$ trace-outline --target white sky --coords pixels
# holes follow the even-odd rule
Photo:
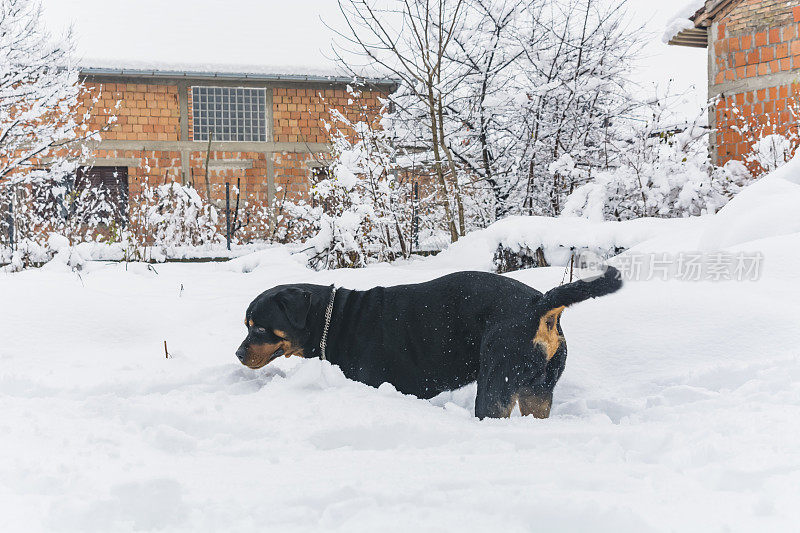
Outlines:
[[[85,59],[106,59],[125,62],[197,64],[210,66],[224,64],[278,66],[285,73],[304,71],[315,73],[336,71],[329,61],[331,33],[319,19],[336,21],[339,15],[335,0],[43,0],[47,25],[56,33],[73,24],[79,53]],[[629,0],[632,25],[645,24],[652,37],[646,51],[646,57],[637,67],[635,79],[646,89],[655,85],[664,88],[670,83],[673,91],[687,94],[678,104],[684,115],[696,114],[706,96],[706,50],[680,47],[670,47],[660,42],[663,29],[678,11],[693,0]]]

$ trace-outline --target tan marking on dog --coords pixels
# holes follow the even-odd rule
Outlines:
[[[563,341],[563,337],[559,335],[557,326],[559,318],[565,307],[562,306],[549,311],[540,318],[538,329],[533,340],[533,344],[539,344],[543,349],[548,361],[553,357],[559,346]]]
[[[264,367],[270,359],[276,350],[282,347],[277,343],[272,344],[266,343],[264,344],[251,344],[247,346],[246,353],[246,357],[243,363],[247,366],[254,369]]]
[[[246,321],[246,325],[249,325],[247,326],[252,327],[254,324],[253,320],[251,319],[247,320]]]
[[[513,395],[508,405],[499,404],[499,409],[502,418],[510,418],[512,412],[514,407],[518,400],[517,395]]]
[[[284,350],[283,356],[287,357],[296,356],[304,357],[304,353],[302,347],[293,344],[288,340],[283,340],[276,343],[250,344],[247,348],[245,361],[242,363],[251,368],[256,369],[260,368],[264,366],[273,359],[275,352],[280,349]]]
[[[545,419],[549,417],[552,404],[552,397],[544,398],[527,394],[521,394],[517,396],[522,416],[526,416],[531,415],[540,419]]]
[[[498,411],[501,418],[510,418],[515,405],[519,405],[521,415],[526,416],[531,415],[540,419],[544,419],[549,417],[552,402],[552,398],[543,398],[527,393],[521,392],[513,394],[510,401],[507,405],[498,404]]]
[[[287,335],[284,331],[276,329],[273,331],[275,335],[283,339],[286,339]]]

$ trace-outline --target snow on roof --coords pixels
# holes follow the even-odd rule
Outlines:
[[[668,23],[663,34],[662,39],[663,43],[668,43],[682,31],[688,29],[694,28],[694,24],[690,18],[701,9],[705,8],[705,0],[689,0],[684,5]]]
[[[208,63],[195,63],[131,60],[99,59],[87,59],[80,61],[81,69],[85,74],[141,75],[198,78],[242,78],[284,80],[354,82],[366,80],[371,83],[395,83],[389,75],[384,76],[374,70],[365,71],[363,75],[356,78],[332,64],[329,68],[296,65],[286,66]]]
[[[344,73],[333,64],[327,68],[317,65],[264,65],[224,63],[175,62],[139,60],[126,60],[107,58],[87,58],[80,62],[81,67],[89,69],[130,70],[148,70],[172,72],[214,72],[228,74],[236,74],[241,73],[267,75],[305,75],[328,76],[340,76]]]

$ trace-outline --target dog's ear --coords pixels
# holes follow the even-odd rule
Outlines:
[[[305,290],[297,288],[287,288],[277,293],[275,297],[279,307],[282,311],[291,325],[297,329],[304,329],[306,325],[307,319],[311,304],[311,293]]]

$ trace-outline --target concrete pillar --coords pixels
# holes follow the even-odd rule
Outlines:
[[[182,81],[177,83],[178,96],[179,100],[180,122],[180,129],[179,140],[183,142],[189,142],[188,115],[189,115],[188,106],[188,83]],[[185,185],[191,181],[190,168],[190,151],[186,149],[182,149],[180,153],[181,155],[181,168],[182,184]]]

